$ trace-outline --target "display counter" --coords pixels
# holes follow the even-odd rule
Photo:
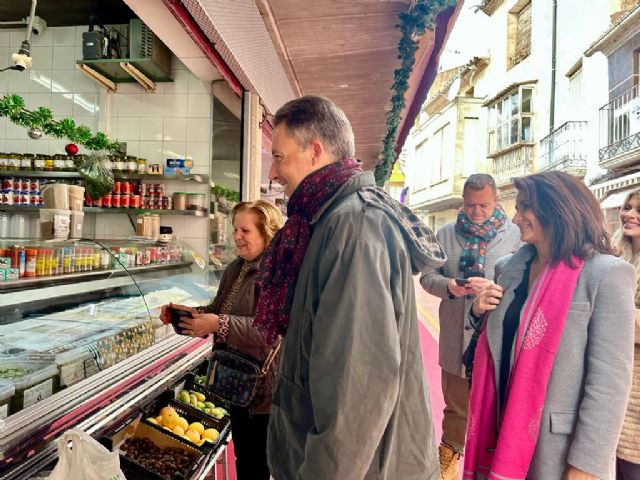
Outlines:
[[[176,391],[187,374],[203,367],[211,349],[211,339],[180,336],[158,319],[159,308],[170,301],[193,306],[207,304],[214,296],[217,286],[205,260],[184,243],[163,244],[137,239],[117,241],[75,241],[51,242],[3,239],[0,243],[0,263],[4,270],[17,269],[18,278],[2,271],[0,283],[0,479],[29,479],[56,460],[56,439],[69,428],[78,427],[98,438],[144,411],[159,396]],[[209,449],[191,478],[202,478],[223,452],[230,431],[224,428],[215,448]],[[37,263],[34,270],[28,261]]]

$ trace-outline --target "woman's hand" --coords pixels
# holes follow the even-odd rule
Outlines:
[[[466,294],[479,295],[483,289],[492,284],[491,281],[483,277],[468,277],[468,282],[465,286],[466,290]]]
[[[193,317],[192,319],[185,317],[181,317],[181,321],[178,325],[182,328],[185,335],[196,336],[202,337],[218,331],[220,326],[220,316],[210,313],[203,314],[197,313],[192,313]]]
[[[598,477],[589,474],[581,470],[569,465],[565,471],[563,478],[563,480],[598,480]]]
[[[503,288],[499,285],[494,283],[490,283],[483,288],[472,304],[472,311],[475,316],[478,317],[489,311],[495,310],[499,304],[504,292]]]
[[[162,306],[160,310],[159,318],[164,325],[171,323],[171,315],[169,310],[173,308],[184,310],[189,312],[193,315],[199,313],[195,308],[183,305],[170,303]]]

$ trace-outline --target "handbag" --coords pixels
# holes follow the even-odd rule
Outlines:
[[[278,354],[282,339],[279,339],[269,353],[263,363],[250,356],[242,354],[235,348],[228,346],[219,346],[214,349],[211,356],[207,378],[207,383],[210,393],[219,400],[235,406],[246,407],[250,405],[255,396],[259,391],[270,368]],[[223,303],[220,314],[228,314],[233,305],[247,272],[253,267],[253,263],[245,261],[229,293]]]
[[[210,392],[218,399],[239,407],[245,407],[249,406],[262,384],[280,348],[281,340],[280,339],[269,353],[265,361],[262,365],[256,359],[240,353],[235,349],[228,347],[219,348],[213,351],[210,362],[210,368],[208,382]]]

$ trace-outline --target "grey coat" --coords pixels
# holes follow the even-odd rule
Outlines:
[[[281,361],[271,412],[268,439],[268,460],[272,476],[277,480],[436,480],[440,475],[427,383],[423,370],[412,274],[425,265],[413,265],[412,246],[406,243],[395,220],[357,193],[360,188],[374,185],[373,173],[365,172],[352,180],[313,221],[313,234],[299,274],[288,329],[282,346]]]
[[[444,371],[461,377],[465,377],[464,366],[462,362],[462,356],[470,341],[473,331],[466,326],[466,313],[475,296],[469,295],[450,299],[448,295],[447,282],[452,278],[461,277],[462,273],[459,268],[459,260],[466,241],[464,237],[455,231],[455,221],[443,226],[437,233],[438,240],[447,255],[447,262],[440,268],[429,267],[424,270],[420,280],[422,286],[429,293],[442,299],[439,308],[439,322],[440,326],[439,343],[439,364]],[[506,255],[515,252],[521,245],[519,228],[508,219],[499,230],[495,238],[488,244],[485,263],[485,273],[487,279],[494,280],[494,266],[497,260]]]
[[[631,265],[611,255],[597,254],[585,262],[576,287],[549,381],[537,445],[527,478],[531,480],[560,480],[568,464],[604,480],[613,480],[613,464],[631,382],[633,355],[635,308],[634,302],[635,272]],[[514,296],[514,291],[521,281],[526,261],[533,257],[535,249],[527,244],[515,254],[500,260],[496,266],[497,281],[505,290],[503,298],[495,311],[489,315],[486,328],[491,353],[495,364],[496,380],[499,376],[503,317]]]

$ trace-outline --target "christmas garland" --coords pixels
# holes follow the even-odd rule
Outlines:
[[[0,116],[7,117],[16,124],[32,130],[39,130],[55,138],[66,138],[75,143],[83,145],[90,150],[116,150],[119,142],[113,142],[102,132],[93,133],[91,129],[85,125],[76,126],[75,121],[67,117],[58,121],[53,121],[53,113],[48,107],[39,107],[32,111],[26,110],[24,100],[19,94],[6,95],[0,99]]]
[[[394,92],[391,99],[391,109],[387,114],[386,124],[387,132],[383,141],[382,162],[376,167],[375,174],[376,181],[379,186],[383,186],[390,176],[397,157],[395,149],[396,138],[401,114],[405,106],[405,94],[409,86],[409,80],[415,61],[415,53],[418,47],[418,43],[416,39],[423,35],[426,29],[433,29],[436,15],[443,9],[455,4],[455,0],[417,0],[413,8],[408,12],[399,13],[400,23],[395,27],[400,28],[402,34],[398,47],[398,58],[401,62],[401,67],[394,71],[394,81],[390,90]]]

